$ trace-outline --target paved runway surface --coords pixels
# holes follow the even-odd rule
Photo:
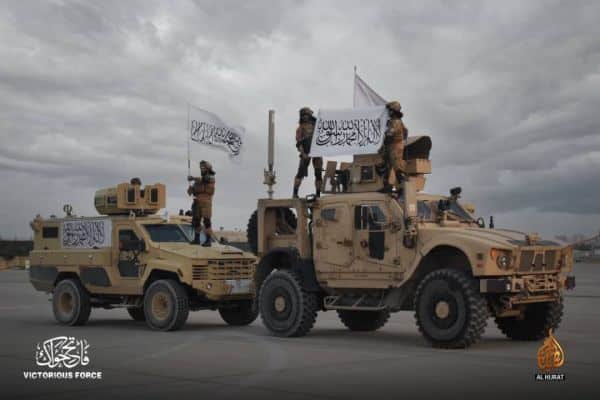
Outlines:
[[[376,333],[358,333],[346,331],[334,312],[320,313],[315,327],[308,337],[289,339],[274,338],[268,335],[259,319],[248,327],[236,328],[225,325],[216,312],[203,311],[192,313],[184,331],[166,333],[149,331],[144,324],[132,321],[124,310],[93,310],[89,325],[73,328],[61,327],[55,323],[47,295],[33,290],[24,271],[0,271],[0,398],[62,398],[159,399],[182,398],[213,399],[294,399],[450,398],[557,398],[600,399],[600,335],[600,266],[576,264],[577,288],[567,294],[565,316],[556,336],[566,353],[566,365],[559,371],[566,375],[566,382],[534,382],[534,375],[537,370],[536,355],[541,342],[513,342],[503,337],[490,318],[483,340],[476,346],[466,350],[442,350],[430,348],[418,333],[412,313],[404,312],[394,314],[387,325]],[[35,364],[36,343],[61,335],[88,339],[91,363],[82,369],[103,372],[102,381],[55,380],[24,380],[23,371],[48,370]]]

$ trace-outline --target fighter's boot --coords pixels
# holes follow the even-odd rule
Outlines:
[[[293,193],[293,198],[298,198],[298,193],[301,182],[302,181],[296,178],[294,182]]]
[[[200,243],[200,234],[199,232],[195,232],[194,236],[194,240],[190,243],[193,244],[199,245]]]
[[[322,184],[322,180],[318,180],[315,182],[316,190],[316,197],[319,198],[321,193]]]
[[[206,236],[206,240],[202,244],[203,247],[211,247],[214,235],[212,229],[209,227],[205,227],[205,229],[204,231]],[[207,221],[204,222],[207,223]]]

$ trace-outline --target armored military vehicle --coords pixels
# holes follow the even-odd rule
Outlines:
[[[479,341],[491,314],[504,335],[516,340],[536,340],[548,335],[548,330],[558,328],[563,309],[563,290],[574,287],[574,277],[566,277],[573,265],[571,248],[556,242],[539,239],[536,235],[485,226],[484,219],[475,217],[475,206],[460,202],[460,188],[454,188],[448,196],[424,194],[425,174],[432,172],[429,157],[431,142],[429,137],[409,137],[406,148],[406,169],[408,176],[397,191],[382,193],[383,183],[380,175],[381,161],[379,155],[355,155],[352,163],[327,162],[325,195],[319,198],[310,195],[305,199],[261,199],[248,224],[248,239],[259,260],[256,273],[259,309],[263,323],[272,334],[285,337],[306,335],[313,327],[318,311],[335,310],[345,327],[354,331],[373,331],[385,325],[391,312],[413,310],[419,330],[433,346],[445,348],[465,348]]]
[[[69,206],[65,207],[66,216],[62,218],[51,217],[45,219],[38,216],[31,224],[34,234],[34,248],[30,255],[30,281],[37,290],[52,293],[52,305],[56,321],[66,325],[81,325],[86,323],[93,307],[111,308],[125,307],[134,320],[145,321],[150,328],[158,330],[177,330],[185,324],[189,311],[204,310],[218,310],[225,322],[231,325],[245,325],[251,323],[258,315],[253,303],[253,280],[256,258],[251,254],[229,246],[203,247],[191,244],[187,232],[189,223],[182,219],[168,219],[156,214],[165,206],[165,186],[159,183],[142,187],[138,180],[131,183],[122,183],[114,187],[97,191],[94,200],[99,217],[76,217]]]

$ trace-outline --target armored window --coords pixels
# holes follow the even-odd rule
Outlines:
[[[321,212],[321,216],[324,220],[329,221],[335,221],[336,213],[336,209],[332,208],[328,208],[330,209],[323,209]]]
[[[158,201],[158,189],[156,188],[152,188],[150,191],[150,202],[153,203],[157,203]]]
[[[43,227],[42,232],[42,237],[45,238],[58,238],[58,227]]]
[[[379,206],[375,205],[360,205],[355,207],[355,229],[382,230],[383,226],[386,222],[385,215]]]
[[[104,206],[105,204],[105,200],[104,196],[98,196],[94,198],[95,206]]]
[[[368,225],[368,206],[360,205],[356,206],[355,207],[355,229],[359,230],[366,229]]]
[[[419,201],[417,202],[418,212],[418,216],[426,220],[429,220],[433,218],[432,211],[428,203],[424,201]]]
[[[385,224],[386,220],[385,216],[382,210],[377,206],[370,206],[369,209],[368,220],[368,224],[369,230],[379,230],[383,229],[383,225]]]
[[[130,203],[135,203],[136,200],[135,195],[135,189],[133,188],[129,188],[127,191],[127,202]]]
[[[125,240],[139,240],[138,236],[136,234],[133,230],[129,229],[125,229],[127,230],[120,230],[119,233],[119,239],[120,241]]]
[[[175,224],[148,224],[144,226],[145,230],[149,233],[150,237],[153,242],[172,242],[189,243],[190,239],[184,232],[179,225]]]
[[[373,166],[362,166],[361,169],[361,182],[367,182],[374,181],[374,170]]]

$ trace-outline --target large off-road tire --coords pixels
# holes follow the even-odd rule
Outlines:
[[[434,271],[425,276],[418,286],[415,297],[415,316],[419,330],[423,335],[434,347],[447,348],[466,348],[477,342],[480,338],[486,326],[488,313],[486,301],[480,294],[475,280],[459,271],[450,269],[443,269]]]
[[[258,308],[254,306],[252,300],[244,300],[228,306],[218,308],[219,312],[223,320],[228,324],[234,326],[244,326],[253,322],[258,317]]]
[[[145,321],[146,319],[143,306],[141,307],[128,307],[127,310],[128,313],[134,321]]]
[[[353,331],[374,331],[384,326],[388,320],[390,316],[389,310],[367,311],[338,310],[337,312],[340,319],[347,328]]]
[[[255,210],[249,219],[247,226],[247,237],[248,243],[252,252],[257,256],[258,250],[258,212],[259,211]],[[280,208],[276,211],[279,213],[278,218],[282,218],[289,227],[291,227],[294,231],[297,227],[297,219],[295,215],[291,209],[285,208]],[[289,232],[284,232],[282,227],[286,225],[276,224],[276,233],[280,234],[291,233]]]
[[[59,282],[54,289],[52,301],[54,315],[56,320],[62,324],[72,326],[84,325],[88,321],[91,311],[91,304],[89,294],[78,279],[66,279]]]
[[[259,309],[262,321],[265,326],[273,335],[281,337],[297,337],[306,335],[314,325],[319,307],[317,294],[303,290],[299,276],[291,270],[278,270],[273,272],[263,281],[259,293]]]
[[[558,301],[528,304],[525,313],[523,320],[515,317],[494,318],[499,329],[509,338],[515,340],[532,341],[541,339],[547,337],[550,329],[555,330],[558,328],[563,314],[563,302],[561,297]]]
[[[171,331],[180,329],[185,323],[189,314],[189,303],[188,296],[183,286],[175,280],[166,279],[153,282],[147,289],[144,295],[144,311],[147,325],[154,330]]]

